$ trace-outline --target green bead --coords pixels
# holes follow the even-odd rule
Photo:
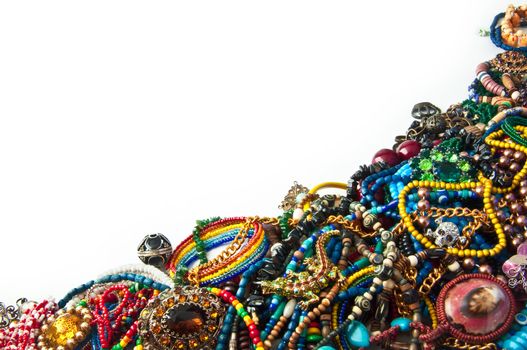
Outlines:
[[[437,161],[442,161],[443,159],[443,154],[438,150],[435,149],[431,151],[431,155],[430,155],[432,160]]]
[[[85,307],[89,306],[88,305],[86,301],[85,300],[81,300],[78,305]]]
[[[433,165],[431,160],[424,158],[426,159],[422,159],[419,163],[419,169],[423,170],[421,171],[426,171],[431,170]]]
[[[435,179],[433,175],[434,174],[426,173],[421,176],[421,178],[422,180],[427,181],[433,181]]]
[[[311,335],[307,335],[306,339],[308,340],[306,341],[313,343],[317,343],[323,339],[322,335],[318,334],[309,334]]]
[[[461,160],[459,163],[459,167],[462,171],[467,172],[471,169],[470,163],[469,162],[465,160]]]

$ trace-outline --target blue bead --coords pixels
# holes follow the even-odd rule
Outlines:
[[[504,349],[511,350],[525,350],[524,347],[515,342],[511,339],[510,339],[506,341],[505,341],[504,345]]]
[[[349,326],[346,333],[346,337],[348,341],[352,346],[359,347],[369,347],[370,343],[368,330],[363,323],[354,320]]]
[[[337,349],[331,346],[323,346],[317,349],[320,350],[335,350]]]
[[[410,330],[410,326],[411,320],[407,318],[401,317],[400,317],[392,320],[390,325],[393,327],[398,326],[399,326],[399,329],[403,332],[407,332]]]

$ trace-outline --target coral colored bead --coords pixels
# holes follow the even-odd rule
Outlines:
[[[407,160],[414,157],[418,155],[421,149],[421,147],[420,143],[414,140],[406,140],[399,145],[396,150],[397,155],[403,160]]]
[[[395,166],[401,162],[401,160],[395,151],[394,151],[390,149],[382,149],[375,153],[375,154],[372,160],[372,164],[374,164],[382,161],[386,163],[391,166]]]

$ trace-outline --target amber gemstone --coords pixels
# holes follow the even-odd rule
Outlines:
[[[163,315],[165,311],[162,307],[158,307],[155,312],[155,315],[159,317],[163,316]]]
[[[44,334],[44,338],[48,341],[49,345],[56,347],[57,346],[66,346],[68,339],[74,339],[77,332],[80,331],[80,325],[81,321],[80,317],[74,314],[67,314],[60,315],[49,327]]]
[[[170,344],[170,338],[166,335],[162,335],[160,338],[160,340],[161,344],[166,346]]]
[[[169,307],[171,307],[175,305],[175,301],[173,297],[169,298],[166,301],[166,305]]]
[[[157,323],[153,323],[150,328],[152,332],[152,333],[157,334],[159,334],[161,331],[161,326]]]
[[[189,334],[199,332],[201,328],[204,324],[206,319],[204,310],[197,305],[185,304],[180,304],[170,309],[166,314],[166,324],[169,329],[179,334]]]

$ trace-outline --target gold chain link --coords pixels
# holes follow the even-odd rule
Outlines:
[[[340,215],[337,216],[331,215],[326,220],[325,224],[336,224],[340,225],[345,229],[352,231],[358,235],[363,238],[368,238],[376,236],[376,232],[366,232],[362,229],[361,225],[354,221],[351,221],[345,218],[344,216]]]
[[[443,345],[452,348],[454,348],[462,350],[496,350],[498,349],[495,343],[488,343],[484,345],[476,345],[468,344],[456,338],[450,337],[444,341]]]
[[[446,269],[443,265],[441,265],[432,269],[432,270],[428,276],[424,278],[423,282],[422,283],[419,288],[419,292],[424,295],[428,295],[428,294],[435,284],[439,281]]]

